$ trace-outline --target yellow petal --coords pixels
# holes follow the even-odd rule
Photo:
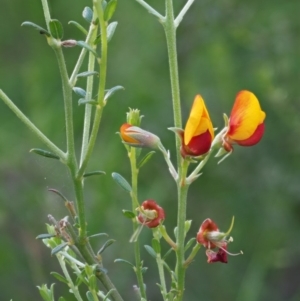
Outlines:
[[[255,95],[251,92],[244,90],[245,91],[240,91],[237,95],[233,108],[231,112],[229,124],[229,131],[227,135],[233,140],[244,140],[249,138],[255,131],[258,126],[264,121],[266,114],[262,111],[258,100]]]
[[[213,139],[214,133],[212,124],[207,110],[203,99],[200,95],[196,95],[188,120],[186,124],[185,130],[184,133],[184,144],[187,145],[191,140],[194,136],[197,136],[209,130],[210,133]]]

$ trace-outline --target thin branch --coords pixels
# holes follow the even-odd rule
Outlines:
[[[175,27],[177,28],[181,22],[184,16],[187,12],[191,6],[194,2],[194,0],[188,0],[188,1],[183,8],[176,18],[174,22]]]

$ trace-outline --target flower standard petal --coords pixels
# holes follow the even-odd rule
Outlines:
[[[181,152],[183,156],[189,155],[190,156],[199,156],[204,154],[208,152],[210,148],[212,141],[214,137],[214,132],[212,124],[207,110],[203,99],[200,95],[196,95],[183,135],[183,138]]]
[[[266,115],[261,109],[259,102],[255,95],[251,92],[245,90],[238,93],[230,116],[229,125],[229,129],[227,133],[227,137],[234,141],[238,141],[245,140],[251,137],[255,132],[258,126],[263,123]]]

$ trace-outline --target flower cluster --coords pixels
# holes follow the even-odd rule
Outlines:
[[[188,119],[184,131],[180,132],[181,142],[182,140],[181,153],[183,157],[189,156],[194,157],[204,155],[210,150],[212,145],[216,145],[221,147],[227,152],[231,152],[233,149],[232,145],[237,144],[243,146],[251,146],[257,144],[262,138],[264,131],[264,121],[266,114],[261,110],[259,102],[255,95],[251,91],[243,90],[238,93],[227,124],[225,124],[225,128],[216,137],[214,142],[214,133],[213,126],[211,121],[203,99],[200,95],[196,96]]]

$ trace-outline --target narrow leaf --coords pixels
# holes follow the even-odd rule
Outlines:
[[[50,274],[54,276],[55,278],[64,283],[69,284],[67,279],[63,276],[60,274],[56,272],[51,272]]]
[[[69,243],[65,242],[61,244],[52,249],[51,254],[51,255],[55,255],[56,254],[65,248],[68,244]]]
[[[110,239],[108,240],[107,240],[97,253],[97,254],[101,254],[105,249],[115,242],[115,241],[114,239]]]
[[[125,90],[124,87],[120,86],[116,86],[108,90],[104,97],[104,101],[105,101],[115,93],[116,91],[121,90]]]
[[[120,174],[113,172],[112,175],[112,177],[117,183],[118,184],[125,190],[128,192],[131,192],[132,190],[131,186],[130,185]]]
[[[156,259],[157,256],[156,253],[152,247],[148,245],[144,245],[144,246],[146,250],[152,257]]]
[[[73,91],[78,95],[82,97],[86,97],[86,91],[83,89],[79,87],[73,87]]]
[[[185,246],[184,251],[186,252],[194,243],[196,239],[197,238],[191,238],[187,243]]]
[[[69,21],[68,25],[69,24],[72,24],[78,28],[84,35],[87,35],[88,33],[87,31],[82,25],[75,21]]]
[[[51,35],[56,39],[57,39],[61,40],[63,36],[63,29],[62,25],[59,20],[53,19],[49,21],[49,27]]]
[[[104,299],[103,300],[103,301],[107,301],[108,299],[108,298],[113,291],[115,291],[114,287],[113,289],[110,289],[107,294],[106,294]]]
[[[118,24],[118,22],[113,22],[109,24],[107,28],[107,41],[109,42],[112,38],[116,29],[116,28]]]
[[[47,30],[32,22],[26,21],[22,23],[21,26],[32,27],[33,29],[38,30],[41,34],[45,34],[46,36],[50,36],[50,34]]]
[[[103,171],[93,171],[91,172],[86,173],[82,176],[85,177],[87,177],[95,175],[105,175],[107,174]]]
[[[114,260],[115,264],[117,262],[122,262],[127,264],[134,268],[134,265],[130,262],[126,260],[122,259],[116,259]]]
[[[88,237],[88,238],[92,238],[102,236],[106,236],[106,237],[110,236],[106,233],[96,233],[98,234],[94,234]]]
[[[93,12],[91,8],[89,7],[85,7],[82,13],[83,18],[89,23],[91,23],[93,18]]]
[[[132,219],[136,217],[135,213],[131,211],[127,210],[122,210],[124,216],[130,219]]]
[[[142,273],[144,274],[148,269],[148,267],[143,267],[141,270]]]
[[[36,239],[46,239],[51,238],[56,236],[57,235],[50,234],[46,233],[48,234],[41,234],[36,237]]]
[[[93,43],[94,45],[98,45],[101,41],[101,34],[97,35],[97,36],[94,41]]]
[[[151,151],[147,153],[141,160],[138,164],[137,168],[139,169],[147,163],[152,157],[155,153],[155,151]]]
[[[80,98],[78,101],[78,105],[80,105],[78,106],[88,104],[92,105],[96,105],[100,104],[96,101],[92,99],[90,100],[84,98]]]
[[[84,72],[77,74],[77,77],[86,77],[96,75],[100,74],[99,73],[95,71],[87,71],[85,72]]]
[[[165,260],[173,250],[173,248],[170,248],[163,257],[163,260]]]
[[[88,290],[86,294],[88,301],[95,301],[93,297],[93,294],[89,291]]]
[[[90,45],[83,41],[77,41],[77,45],[81,47],[86,49],[87,50],[91,52],[97,57],[98,57],[98,54],[96,52]]]
[[[35,153],[37,154],[48,158],[57,159],[58,159],[59,161],[60,157],[48,151],[42,149],[34,148],[30,150],[30,152]]]
[[[104,14],[104,19],[105,21],[109,21],[113,15],[116,9],[117,4],[117,0],[112,0],[110,1],[109,1],[105,9]]]

